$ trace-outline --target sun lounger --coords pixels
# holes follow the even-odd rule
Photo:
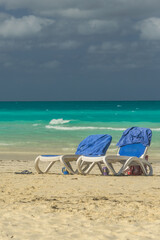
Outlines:
[[[83,154],[83,156],[98,157],[98,158],[105,155],[108,148],[112,140],[112,138],[110,135],[104,134],[98,134],[96,135],[91,135],[89,136],[80,143],[75,154],[76,155],[64,155],[60,157],[60,159],[61,163],[65,166],[69,173],[73,174],[78,173],[77,168],[75,172],[70,163],[73,161],[78,160]],[[90,162],[82,161],[81,160],[80,166],[81,164],[81,168],[85,171],[90,171],[94,166]],[[99,166],[100,171],[102,171],[101,167],[99,163],[96,164]]]
[[[111,142],[112,138],[110,135],[104,134],[99,134],[95,135],[91,135],[84,139],[79,145],[75,154],[71,155],[42,155],[38,156],[35,160],[35,168],[38,173],[47,173],[51,168],[57,161],[60,161],[70,174],[74,174],[77,173],[77,170],[73,170],[71,163],[72,161],[76,161],[81,155],[94,156],[99,156],[103,155],[104,156]],[[50,162],[45,170],[42,170],[42,168],[40,168],[40,164],[44,163],[42,162]],[[90,163],[86,163],[82,165],[84,166],[86,170],[89,166],[90,168]]]
[[[106,138],[104,142],[103,140],[103,146],[101,143],[99,146],[96,144],[94,144],[94,152],[93,150],[89,152],[83,151],[78,152],[80,156],[77,160],[76,165],[77,165],[77,169],[80,174],[89,174],[90,172],[94,167],[94,166],[98,166],[99,169],[101,173],[103,173],[103,169],[101,165],[103,163],[103,159],[106,154],[108,148],[111,142],[112,138],[110,135],[107,135],[107,140]],[[63,156],[62,159],[65,159],[65,156]],[[64,164],[64,161],[63,162]]]
[[[153,174],[153,170],[151,164],[146,160],[146,156],[149,145],[150,146],[152,135],[152,131],[147,128],[133,127],[124,131],[124,132],[121,138],[117,144],[119,148],[118,153],[117,155],[109,155],[104,157],[103,160],[104,163],[113,174],[114,175],[122,175],[126,170],[128,168],[131,166],[138,165],[140,166],[143,173],[145,175],[151,176]],[[121,163],[122,167],[117,171],[116,172],[115,167],[112,165],[118,162]]]

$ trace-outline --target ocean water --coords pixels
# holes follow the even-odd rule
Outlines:
[[[89,135],[94,134],[110,134],[113,138],[112,143],[109,149],[109,153],[116,153],[117,149],[116,144],[120,138],[124,130],[129,127],[136,126],[151,128],[153,132],[152,143],[148,154],[153,158],[158,158],[160,155],[160,101],[131,101],[119,102],[115,101],[113,102],[0,102],[0,154],[32,153],[33,154],[55,154],[74,153],[80,141]]]

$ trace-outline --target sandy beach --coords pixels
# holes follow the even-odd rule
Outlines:
[[[154,177],[136,176],[123,177],[105,176],[101,176],[96,168],[89,176],[73,175],[61,175],[61,169],[62,167],[60,163],[55,164],[54,172],[47,174],[37,174],[34,169],[34,161],[20,160],[0,160],[0,173],[1,177],[0,186],[0,239],[5,240],[12,239],[19,240],[46,239],[44,240],[59,239],[98,239],[159,239],[160,229],[160,210],[159,206],[160,202],[160,164],[156,161],[152,161],[154,173]],[[25,169],[33,172],[29,175],[15,174],[16,171],[20,171]]]
[[[0,240],[160,240],[160,66],[160,12],[160,0],[134,0],[76,0],[0,0],[0,156]],[[91,171],[89,175],[71,174],[61,170],[69,159],[74,170]],[[152,167],[147,161],[153,165],[153,176],[127,175],[127,171],[131,173],[142,172],[146,175],[152,175]],[[75,155],[79,160],[79,165],[72,159],[62,155]],[[35,168],[35,163],[45,162],[45,167]],[[138,168],[127,168],[133,164],[141,165],[142,171]],[[45,174],[38,174],[37,172],[47,172],[52,165],[52,170]],[[114,173],[112,167],[112,160],[116,164]],[[90,157],[96,161],[90,164]],[[112,171],[109,175],[106,166]],[[49,166],[48,161],[53,161]],[[142,159],[142,165],[138,158]]]

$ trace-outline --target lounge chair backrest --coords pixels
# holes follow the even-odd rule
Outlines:
[[[146,148],[146,146],[150,146],[152,135],[152,131],[148,128],[135,127],[131,127],[131,128],[126,129],[123,133],[121,138],[117,144],[118,147],[120,147],[131,144],[136,144],[140,143],[144,145]]]
[[[119,151],[119,155],[128,156],[133,156],[140,157],[144,154],[147,147],[148,146],[150,145],[152,136],[152,131],[148,128],[135,127],[131,127],[131,128],[126,129],[123,133],[121,138],[117,144],[117,147],[118,145],[120,149]]]
[[[134,156],[139,158],[140,157],[143,155],[146,149],[146,148],[143,144],[139,143],[137,144],[133,144],[127,145],[120,147],[119,154],[119,155],[124,156]]]
[[[77,155],[92,156],[104,156],[112,140],[112,137],[110,135],[106,134],[99,134],[95,135],[91,135],[84,139],[79,145],[75,154]]]

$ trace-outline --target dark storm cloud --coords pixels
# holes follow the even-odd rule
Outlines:
[[[146,99],[147,93],[150,99],[156,99],[159,97],[154,94],[150,96],[150,91],[154,92],[155,85],[159,87],[158,78],[160,55],[160,49],[159,45],[160,35],[160,0],[90,0],[86,1],[64,0],[0,0],[0,68],[2,77],[0,83],[0,87],[4,88],[3,81],[7,81],[11,87],[15,81],[20,83],[18,89],[14,91],[14,95],[10,95],[11,99],[27,100],[29,98],[36,100],[44,99],[52,100],[82,100],[89,99],[94,100],[93,94],[99,89],[95,100],[125,99],[124,94],[127,88],[136,89],[137,81],[146,86],[146,93],[143,98]],[[136,95],[127,95],[127,99],[143,99],[140,92]],[[153,86],[147,83],[152,70],[154,75],[152,79],[154,82]],[[72,94],[77,88],[81,91],[84,86],[86,88],[83,94]],[[111,94],[111,90],[116,85],[122,90]],[[50,98],[46,92],[53,88],[54,93]],[[29,94],[26,90],[30,88],[34,89],[38,86],[38,93],[31,90]],[[63,99],[60,96],[62,86],[68,91],[64,91]],[[6,95],[2,92],[1,99],[6,99]],[[102,94],[106,88],[107,94]],[[146,75],[147,70],[151,72]],[[89,90],[92,85],[92,91]]]

